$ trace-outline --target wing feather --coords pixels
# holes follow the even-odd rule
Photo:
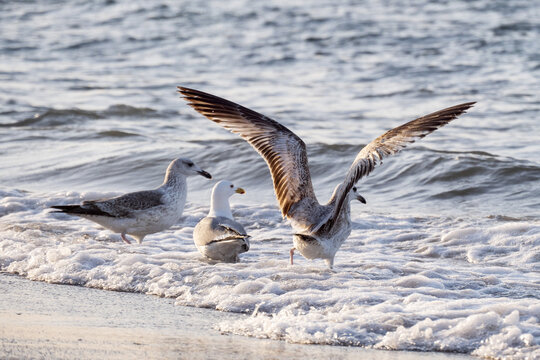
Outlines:
[[[273,120],[252,110],[219,97],[196,90],[178,86],[179,91],[190,106],[203,115],[228,130],[240,136],[249,143],[265,160],[270,170],[273,181],[275,191],[283,216],[287,217],[292,205],[307,197],[315,198],[309,170],[305,144],[298,136],[284,126]]]
[[[386,132],[369,143],[361,150],[350,167],[344,180],[330,201],[335,203],[333,215],[329,219],[322,227],[331,227],[335,222],[338,217],[344,202],[353,186],[363,177],[368,175],[378,164],[382,163],[383,158],[395,154],[417,139],[422,138],[439,128],[449,123],[475,104],[475,102],[468,102],[441,110],[413,120]]]
[[[120,196],[104,200],[94,201],[85,201],[81,204],[83,208],[91,207],[95,207],[111,215],[108,216],[119,217],[130,217],[134,211],[144,210],[163,205],[162,194],[154,190],[150,190],[148,191],[142,191],[125,194]]]

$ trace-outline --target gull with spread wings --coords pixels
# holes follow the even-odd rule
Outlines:
[[[294,246],[290,251],[290,261],[292,265],[294,251],[298,250],[306,259],[322,258],[332,269],[336,252],[351,233],[350,204],[351,200],[358,200],[365,204],[365,199],[358,193],[355,184],[363,177],[369,174],[385,157],[395,154],[408,145],[447,124],[473,106],[475,102],[469,102],[447,108],[413,120],[386,132],[365,146],[355,158],[342,183],[337,185],[329,201],[325,204],[320,204],[315,195],[311,181],[305,144],[301,139],[286,127],[266,116],[240,105],[216,96],[196,90],[179,86],[178,90],[191,107],[209,119],[246,140],[265,160],[270,170],[276,195],[283,217],[289,219],[294,230],[293,241]]]

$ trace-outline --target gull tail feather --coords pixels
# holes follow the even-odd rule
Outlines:
[[[86,207],[87,206],[83,207],[79,205],[55,205],[50,207],[56,210],[52,213],[64,213],[74,215],[85,215],[104,216],[113,217],[110,213],[105,212],[98,208],[94,205]]]

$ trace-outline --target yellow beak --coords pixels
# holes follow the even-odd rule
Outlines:
[[[245,190],[239,187],[235,190],[236,193],[243,194],[245,193]]]

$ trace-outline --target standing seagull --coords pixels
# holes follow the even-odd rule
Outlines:
[[[293,240],[294,246],[290,252],[290,261],[292,265],[294,250],[298,250],[307,259],[323,258],[331,269],[336,252],[351,233],[350,202],[355,199],[365,203],[364,198],[359,195],[355,186],[356,182],[371,172],[385,157],[397,153],[407,145],[452,121],[472,106],[475,102],[469,102],[444,109],[406,123],[386,132],[365,146],[356,157],[341,184],[337,185],[329,201],[323,205],[319,204],[314,193],[309,170],[305,144],[300,138],[284,126],[273,120],[252,110],[219,97],[199,91],[183,87],[178,87],[179,91],[195,110],[230,131],[239,135],[256,149],[268,164],[272,177],[275,191],[283,216],[290,220],[294,231]]]
[[[235,193],[244,194],[244,189],[235,186],[229,181],[220,181],[213,187],[211,198],[211,206],[208,216],[202,219],[196,226],[194,230],[193,236],[195,244],[202,255],[211,259],[227,262],[235,262],[239,261],[238,254],[243,253],[248,251],[250,246],[249,241],[249,236],[241,224],[235,221],[231,212],[228,198]]]
[[[135,192],[104,200],[90,201],[85,201],[80,205],[59,205],[51,207],[60,211],[54,211],[82,217],[95,222],[116,233],[120,233],[124,242],[130,244],[130,241],[126,238],[126,234],[132,235],[140,244],[146,235],[162,231],[170,227],[177,222],[182,214],[185,205],[187,194],[187,176],[198,174],[210,179],[212,175],[201,169],[190,160],[186,158],[178,158],[171,162],[167,169],[163,185],[153,190]]]

